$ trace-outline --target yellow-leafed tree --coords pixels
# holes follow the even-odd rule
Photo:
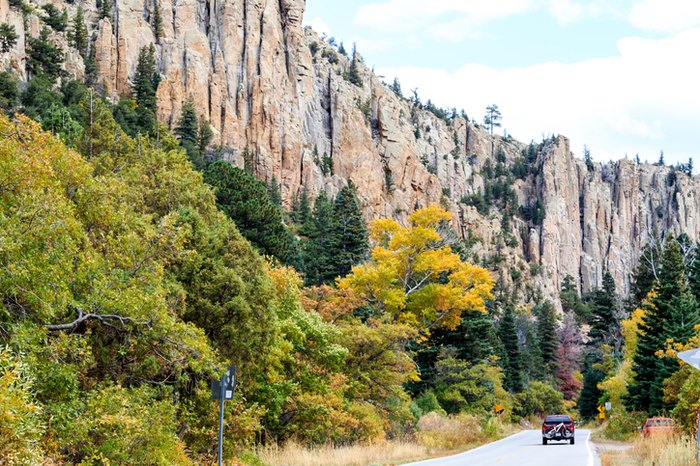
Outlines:
[[[411,325],[421,331],[427,331],[436,327],[457,328],[462,312],[469,311],[485,312],[484,300],[491,297],[493,282],[488,270],[463,261],[452,250],[444,235],[452,214],[438,206],[429,206],[413,213],[409,218],[409,226],[403,226],[391,219],[385,218],[374,221],[370,226],[370,238],[374,245],[370,262],[353,267],[351,274],[339,280],[338,285],[341,290],[350,290],[383,319]]]

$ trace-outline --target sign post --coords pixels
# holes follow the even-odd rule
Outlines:
[[[700,370],[700,348],[690,350],[681,352],[677,354],[677,357],[692,367],[696,369]],[[700,412],[698,415],[698,426],[696,440],[696,444],[695,459],[696,465],[700,464],[699,452],[700,448]]]
[[[218,466],[222,466],[223,450],[223,439],[224,417],[224,402],[227,400],[232,400],[234,395],[236,382],[236,366],[235,365],[228,367],[226,374],[224,374],[220,380],[213,379],[211,382],[212,400],[220,400],[218,442]]]

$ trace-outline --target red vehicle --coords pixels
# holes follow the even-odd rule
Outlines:
[[[664,417],[653,417],[647,419],[643,427],[642,428],[642,432],[645,437],[647,436],[659,434],[669,434],[673,432],[674,427],[674,423],[673,419]]]
[[[542,444],[546,446],[549,440],[565,441],[568,440],[571,445],[575,444],[575,424],[569,415],[550,415],[545,418],[542,425]]]

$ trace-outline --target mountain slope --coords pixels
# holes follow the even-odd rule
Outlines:
[[[106,18],[99,19],[96,3],[51,1],[74,17],[78,5],[85,10],[101,86],[112,99],[127,95],[140,48],[156,43],[158,69],[162,77],[158,90],[158,118],[174,126],[186,98],[192,95],[197,111],[211,122],[219,154],[241,166],[246,153],[258,178],[279,181],[287,207],[305,185],[313,195],[324,188],[334,195],[349,179],[356,183],[367,219],[385,215],[403,219],[417,207],[443,201],[455,214],[456,228],[461,237],[471,239],[471,255],[499,272],[505,284],[524,283],[519,300],[526,303],[539,288],[547,297],[554,298],[565,275],[579,277],[583,291],[600,284],[604,269],[611,272],[624,293],[641,248],[656,234],[672,231],[698,239],[698,180],[664,167],[636,164],[627,160],[590,167],[575,158],[565,137],[552,138],[530,146],[504,137],[494,136],[468,118],[447,116],[438,109],[398,95],[361,63],[361,56],[345,57],[311,30],[302,27],[304,0],[159,0],[127,0],[115,2]],[[0,0],[0,22],[13,23],[20,37],[13,49],[0,57],[0,65],[13,68],[26,79],[26,38],[38,35],[42,24],[36,11],[23,20],[22,13],[6,0]],[[52,39],[66,50],[66,71],[77,77],[83,77],[86,68],[78,52],[70,47],[65,33],[52,33]],[[358,65],[361,86],[351,83],[347,75],[354,59]],[[162,31],[156,39],[156,8],[162,20]],[[482,109],[467,109],[472,117],[480,117]],[[31,2],[35,8],[46,2]]]

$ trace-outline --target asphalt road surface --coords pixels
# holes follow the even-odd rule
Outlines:
[[[541,430],[531,430],[523,431],[511,436],[457,455],[412,463],[403,466],[489,466],[493,465],[502,466],[536,466],[549,465],[572,466],[599,466],[600,462],[594,447],[590,441],[590,431],[582,429],[575,432],[576,445],[571,445],[567,442],[551,442],[545,446],[541,444]]]

